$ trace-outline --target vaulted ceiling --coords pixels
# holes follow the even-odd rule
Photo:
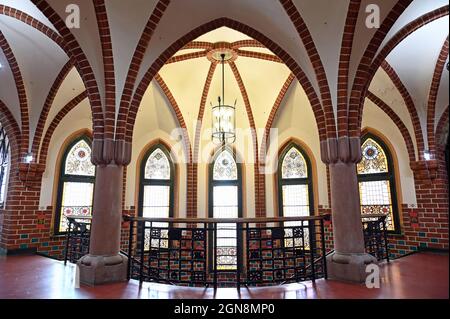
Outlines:
[[[0,99],[17,123],[24,138],[25,149],[37,151],[41,140],[54,118],[75,98],[87,91],[96,125],[106,131],[109,126],[120,135],[119,127],[133,117],[150,82],[155,82],[173,97],[182,115],[190,137],[194,139],[196,122],[201,114],[201,108],[215,101],[220,91],[220,67],[213,68],[206,55],[217,42],[226,42],[237,54],[236,61],[225,66],[226,98],[231,104],[236,98],[244,115],[253,117],[255,127],[264,128],[283,87],[295,75],[308,96],[312,108],[327,119],[327,135],[334,130],[336,135],[347,134],[340,124],[344,113],[347,117],[356,92],[368,92],[382,101],[401,119],[413,141],[415,154],[430,146],[428,140],[448,110],[448,71],[445,66],[448,61],[448,2],[444,0],[360,0],[322,1],[290,0],[236,0],[222,1],[200,0],[131,0],[70,0],[0,0]],[[62,23],[68,15],[67,6],[73,3],[80,7],[80,28],[69,29]],[[380,28],[368,28],[366,7],[374,3],[380,7]],[[210,87],[205,91],[206,80],[211,80]]]

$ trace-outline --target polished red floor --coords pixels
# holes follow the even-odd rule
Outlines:
[[[81,288],[75,288],[74,283],[75,266],[71,265],[64,266],[62,262],[38,256],[22,256],[8,257],[0,256],[0,298],[38,298],[42,299],[53,298],[87,298],[170,299],[182,298],[186,299],[223,298],[255,298],[268,299],[289,298],[312,299],[337,298],[449,298],[449,259],[448,255],[428,253],[421,253],[406,257],[381,265],[381,287],[369,289],[363,284],[354,284],[329,280],[318,280],[314,285],[310,282],[273,287],[255,288],[244,288],[239,291],[233,288],[210,289],[178,287],[159,284],[144,283],[142,287],[135,281],[130,282],[92,287],[81,286]]]

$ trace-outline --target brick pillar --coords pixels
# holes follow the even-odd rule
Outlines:
[[[321,156],[324,163],[328,164],[330,175],[331,200],[334,242],[334,252],[327,257],[328,274],[331,279],[336,279],[360,282],[364,282],[367,275],[365,271],[367,264],[375,263],[376,259],[365,252],[363,232],[360,211],[360,203],[356,168],[356,164],[361,160],[360,138],[351,138],[343,137],[338,139],[329,139],[321,142]]]
[[[16,158],[11,162],[5,209],[1,208],[0,251],[1,254],[17,254],[31,252],[36,252],[38,245],[36,239],[42,237],[42,231],[37,226],[36,222],[39,209],[39,199],[42,175],[44,168],[43,166],[35,163],[19,163],[20,159]]]
[[[80,268],[80,281],[92,285],[109,283],[122,281],[126,281],[127,266],[128,262],[127,258],[119,253],[120,247],[122,212],[123,186],[123,167],[129,164],[131,157],[131,144],[122,141],[102,140],[94,140],[92,150],[92,162],[97,166],[93,207],[93,215],[91,231],[90,248],[89,254],[82,257],[77,263]]]

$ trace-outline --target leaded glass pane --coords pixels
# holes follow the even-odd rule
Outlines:
[[[145,167],[145,174],[144,179],[149,179],[170,180],[170,165],[169,160],[163,151],[159,147],[152,152],[152,153],[147,160]]]
[[[237,180],[238,176],[237,167],[236,163],[231,153],[227,150],[223,150],[216,159],[213,168],[213,180]]]
[[[150,185],[144,185],[143,208],[143,217],[152,218],[168,218],[170,210],[170,186]],[[152,239],[151,243],[152,247],[159,247],[168,248],[168,230],[167,232],[168,224],[169,223],[153,222],[151,226],[157,228],[161,228],[161,235],[160,239]],[[150,229],[146,229],[145,238],[145,249],[148,250],[149,248]],[[150,222],[145,225],[150,226]]]
[[[357,170],[358,174],[365,174],[384,173],[388,172],[388,166],[386,154],[381,146],[371,138],[367,138],[361,147],[362,151],[362,157],[361,161],[357,165]]]
[[[92,210],[92,203],[94,184],[89,182],[64,182],[63,187],[62,201],[61,208],[61,216],[60,220],[59,231],[62,232],[67,231],[67,220],[66,216],[91,216]]]
[[[281,170],[283,180],[284,179],[303,178],[307,178],[307,167],[306,162],[303,156],[297,148],[293,147],[286,153],[283,159],[282,166]]]
[[[283,199],[283,215],[286,217],[290,217],[309,216],[310,212],[309,204],[308,185],[299,184],[295,185],[282,185]],[[284,224],[286,228],[285,231],[285,237],[292,237],[292,228],[288,227],[301,226],[302,224],[301,222],[285,222]],[[305,242],[304,244],[306,248],[309,247],[309,233],[307,229],[304,229],[304,236]],[[294,243],[292,238],[284,240],[287,247],[291,247]],[[301,246],[300,239],[296,239],[295,246]],[[303,225],[307,225],[307,222],[304,222]]]
[[[69,152],[66,159],[65,168],[65,174],[72,175],[91,176],[95,176],[95,166],[91,162],[91,149],[85,140],[81,140],[73,146]]]
[[[237,237],[236,224],[224,223],[219,223],[217,226],[217,247],[216,254],[217,270],[232,270],[237,268]],[[238,218],[238,186],[215,186],[213,189],[213,196],[214,200],[213,207],[213,218]]]
[[[8,174],[9,166],[9,141],[5,131],[3,127],[0,127],[0,204],[4,203],[6,190],[6,183]]]
[[[393,217],[393,208],[391,199],[390,188],[390,184],[388,180],[381,180],[377,181],[369,181],[359,182],[360,197],[361,205],[361,214],[366,216],[373,214],[387,214],[386,225],[388,230],[394,230]]]

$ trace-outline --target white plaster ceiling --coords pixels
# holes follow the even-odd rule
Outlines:
[[[73,67],[69,72],[60,87],[54,99],[51,107],[49,111],[45,125],[44,132],[45,132],[52,121],[61,109],[75,97],[81,93],[85,90],[85,88],[80,76],[75,67]]]
[[[37,125],[40,113],[44,104],[45,100],[54,80],[63,66],[69,59],[62,49],[45,35],[28,25],[11,17],[1,15],[0,18],[0,27],[12,50],[19,65],[25,88],[27,97],[30,128],[30,142],[32,141],[35,129]],[[11,95],[17,94],[17,90],[11,90],[6,94]],[[11,102],[12,96],[5,99]]]
[[[443,44],[448,34],[448,16],[432,22],[419,29],[410,35],[395,48],[386,59],[396,71],[407,89],[410,93],[415,105],[421,121],[423,132],[426,132],[427,107],[430,87],[433,76],[436,63]],[[446,99],[441,94],[440,105],[448,103],[448,93]],[[444,70],[444,73],[448,71]]]
[[[448,0],[431,0],[433,1],[425,0],[427,1],[419,0],[415,0],[407,7],[403,13],[397,20],[394,24],[391,29],[388,33],[379,50],[378,49],[378,53],[384,45],[402,28],[412,21],[427,13],[444,6],[449,4]]]
[[[103,61],[101,44],[93,1],[85,1],[79,0],[75,1],[47,0],[50,5],[64,21],[68,15],[66,12],[66,8],[68,4],[76,4],[79,6],[80,18],[80,28],[74,28],[70,29],[87,58],[91,66],[96,79],[100,95],[103,102],[104,96],[104,80]]]
[[[0,98],[3,102],[8,108],[19,126],[21,125],[20,109],[19,104],[19,100],[15,83],[13,75],[6,58],[4,55],[3,50],[0,49],[0,84]]]
[[[382,100],[401,118],[407,129],[413,141],[414,146],[417,151],[417,147],[415,137],[415,133],[411,117],[405,102],[402,96],[393,83],[386,72],[381,68],[379,68],[373,79],[369,88],[370,91]]]
[[[57,32],[53,25],[37,7],[29,0],[0,0],[0,5],[3,5],[14,8],[23,12],[33,17],[41,22],[50,28]]]
[[[238,0],[222,1],[200,0],[193,1],[172,0],[153,34],[137,77],[137,84],[158,56],[173,43],[193,29],[214,19],[226,17],[239,21],[259,31],[283,48],[302,68],[320,98],[317,80],[308,56],[295,28],[278,0]],[[19,63],[25,82],[29,104],[31,132],[33,132],[49,89],[61,68],[67,60],[65,53],[42,34],[23,23],[2,15],[0,19],[0,28],[10,44]],[[410,92],[416,104],[423,126],[426,116],[426,106],[431,78],[439,51],[448,33],[448,16],[433,22],[413,33],[392,52],[387,59]],[[336,85],[341,41],[349,0],[335,1],[322,0],[312,1],[293,0],[309,29],[325,69],[334,106],[336,106]],[[132,6],[129,1],[107,0],[106,5],[111,32],[114,57],[116,85],[116,106],[119,105],[128,68],[138,41],[157,1],[133,0]],[[248,91],[257,126],[265,122],[265,118],[289,72],[286,67],[276,63],[239,57],[236,62]],[[164,66],[161,75],[168,85],[181,108],[189,129],[189,121],[196,118],[204,81],[209,63],[205,57]],[[81,19],[81,28],[71,30],[89,61],[99,86],[100,96],[104,98],[104,77],[101,45],[94,7],[92,1],[82,0],[47,0],[64,21],[67,15],[66,6],[73,3],[80,5]],[[359,62],[376,29],[368,29],[365,24],[367,4],[379,4],[382,22],[395,4],[397,0],[362,0],[357,22],[349,71],[349,85],[351,86]],[[3,66],[0,70],[0,98],[7,104],[19,124],[20,114],[17,92],[9,67],[1,51],[0,62]],[[445,0],[415,0],[400,17],[388,34],[384,44],[403,26],[425,13],[447,4]],[[83,89],[79,76],[71,73],[54,102],[55,109],[51,109],[49,119],[79,91]],[[23,11],[50,27],[54,29],[45,16],[28,0],[0,0],[0,4],[7,5]],[[201,36],[199,40],[214,42],[247,39],[246,35],[224,28],[220,28],[211,33]],[[436,120],[448,104],[448,71],[444,70],[436,107]],[[177,79],[183,73],[194,72],[198,73],[198,78],[188,82]],[[266,48],[242,48],[249,51],[269,53]],[[229,87],[239,93],[226,93],[241,99],[239,91]],[[403,117],[404,110],[396,109],[406,123],[408,119]],[[182,50],[176,54],[194,52],[199,50]],[[256,75],[271,73],[270,78]],[[214,92],[215,82],[212,83],[210,95]],[[172,68],[185,72],[168,71]],[[391,96],[385,99],[393,101]]]

